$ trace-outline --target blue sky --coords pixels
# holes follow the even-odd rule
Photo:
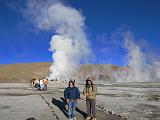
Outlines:
[[[86,23],[86,33],[88,37],[92,50],[95,55],[95,60],[91,63],[103,63],[119,65],[124,65],[124,57],[126,53],[125,50],[120,47],[116,46],[112,44],[111,36],[115,31],[123,26],[127,27],[129,29],[134,33],[136,38],[143,38],[146,43],[150,46],[150,49],[155,50],[156,53],[160,52],[159,48],[160,46],[160,10],[160,0],[65,0],[64,2],[77,9],[81,11],[86,18],[85,25]],[[24,19],[21,12],[25,5],[26,0],[0,0],[0,64],[17,63],[40,62],[51,62],[52,60],[50,51],[48,51],[49,47],[49,43],[54,31],[41,31],[37,30]]]

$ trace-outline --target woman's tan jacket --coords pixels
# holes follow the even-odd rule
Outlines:
[[[94,84],[93,86],[93,90],[91,85],[86,87],[85,85],[83,92],[83,93],[86,97],[86,99],[95,99],[96,98],[97,90],[96,86]]]

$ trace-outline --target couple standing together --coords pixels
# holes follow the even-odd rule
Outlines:
[[[87,115],[87,116],[86,120],[96,120],[96,109],[95,104],[96,106],[96,99],[95,101],[96,95],[97,90],[95,85],[93,83],[91,78],[87,78],[85,88],[84,86],[83,94],[86,98]],[[66,99],[68,106],[68,116],[69,120],[74,120],[76,119],[75,115],[75,111],[77,104],[77,103],[80,99],[80,93],[78,88],[76,86],[75,88],[75,83],[73,81],[69,81],[68,87],[65,89],[64,94],[64,98]]]

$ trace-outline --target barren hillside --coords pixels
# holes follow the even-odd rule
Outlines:
[[[45,63],[35,63],[19,64],[12,64],[4,65],[0,65],[0,82],[27,82],[33,78],[41,78],[45,77],[48,73],[48,69],[51,64],[52,63],[47,63],[43,62]]]
[[[29,82],[31,79],[36,78],[45,78],[43,77],[47,76],[49,67],[51,66],[51,63],[44,62],[42,63],[34,63],[20,64],[16,64],[0,65],[0,82]],[[83,79],[85,77],[89,76],[98,77],[100,79],[110,80],[111,77],[112,79],[112,70],[115,70],[119,68],[116,66],[104,64],[84,64],[86,65],[81,65],[78,74],[78,78],[81,78]]]

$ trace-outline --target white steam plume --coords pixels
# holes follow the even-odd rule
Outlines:
[[[50,79],[67,79],[73,77],[78,67],[77,65],[82,61],[87,61],[89,57],[90,54],[91,56],[91,50],[90,50],[86,35],[84,31],[85,24],[84,23],[85,18],[83,17],[79,11],[72,7],[70,7],[56,1],[47,0],[43,1],[35,0],[28,0],[27,4],[27,8],[25,11],[25,16],[29,17],[31,18],[31,22],[39,29],[44,30],[53,30],[56,34],[52,36],[52,38],[50,44],[50,49],[53,53],[52,57],[54,62],[50,68],[50,75],[47,77]]]
[[[128,67],[121,69],[120,69],[114,73],[116,73],[115,76],[117,81],[120,82],[142,82],[155,81],[160,80],[160,74],[159,70],[160,66],[160,61],[157,59],[151,61],[150,59],[147,59],[148,57],[147,53],[143,52],[142,48],[135,42],[135,39],[133,33],[129,31],[126,31],[120,34],[123,36],[123,40],[124,44],[123,45],[126,50],[127,48],[127,54],[126,56]]]
[[[130,31],[128,31],[124,33],[124,46],[127,50],[128,51],[127,58],[129,70],[127,71],[129,72],[128,77],[128,81],[133,81],[138,82],[143,81],[147,81],[151,80],[150,71],[150,65],[147,63],[145,54],[142,51],[140,47],[141,46],[138,46],[135,42],[133,35]]]

